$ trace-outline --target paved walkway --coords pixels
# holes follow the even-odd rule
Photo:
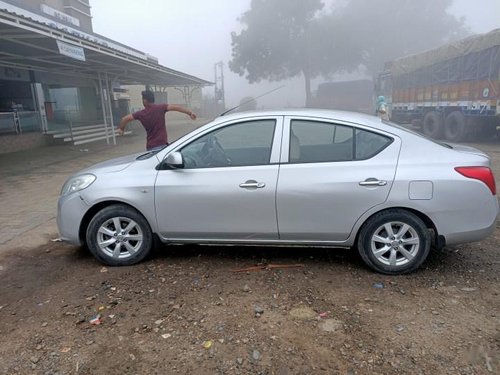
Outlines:
[[[58,236],[56,222],[57,201],[62,185],[68,176],[77,171],[99,162],[116,157],[143,151],[145,147],[145,135],[143,129],[136,128],[131,136],[117,137],[117,146],[107,145],[105,141],[76,146],[61,145],[7,154],[0,154],[0,253],[15,249],[21,250],[41,245]],[[169,137],[171,141],[176,139],[207,121],[201,121],[195,122],[175,122],[169,124]]]

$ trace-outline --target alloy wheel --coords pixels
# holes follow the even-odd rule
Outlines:
[[[105,254],[116,259],[126,259],[132,256],[140,249],[143,242],[143,232],[139,224],[130,218],[122,217],[114,217],[105,221],[99,228],[97,234],[97,244],[100,250]]]
[[[377,228],[371,238],[370,243],[371,252],[380,263],[390,266],[402,266],[407,264],[413,260],[419,251],[420,239],[415,229],[406,223],[394,221],[386,223]]]

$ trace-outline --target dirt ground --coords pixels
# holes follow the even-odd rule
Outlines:
[[[13,249],[0,261],[0,374],[332,374],[487,374],[500,372],[500,261],[499,256],[500,228],[495,233],[483,242],[433,251],[421,270],[409,275],[394,277],[378,275],[367,269],[352,250],[323,249],[198,246],[171,246],[158,249],[151,259],[134,267],[114,268],[104,267],[93,259],[87,251],[57,242],[50,242],[30,250],[17,251]],[[302,267],[237,273],[232,271],[257,264],[298,264]],[[500,178],[500,143],[477,145],[493,157],[496,176]],[[102,318],[96,326],[90,322],[98,313]]]

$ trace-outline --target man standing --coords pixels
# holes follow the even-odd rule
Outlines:
[[[155,104],[155,99],[154,94],[151,90],[146,90],[141,92],[143,104],[145,108],[142,110],[125,116],[121,119],[118,131],[118,135],[123,135],[127,124],[128,123],[134,120],[139,120],[147,132],[147,143],[146,147],[148,151],[153,151],[158,150],[168,145],[168,141],[165,118],[165,113],[169,111],[175,111],[187,114],[192,120],[196,120],[196,114],[190,110],[186,109],[179,105],[161,104]]]

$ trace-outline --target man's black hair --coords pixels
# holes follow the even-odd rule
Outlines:
[[[149,90],[145,90],[141,92],[142,98],[146,100],[149,103],[155,103],[155,99],[154,92]]]

